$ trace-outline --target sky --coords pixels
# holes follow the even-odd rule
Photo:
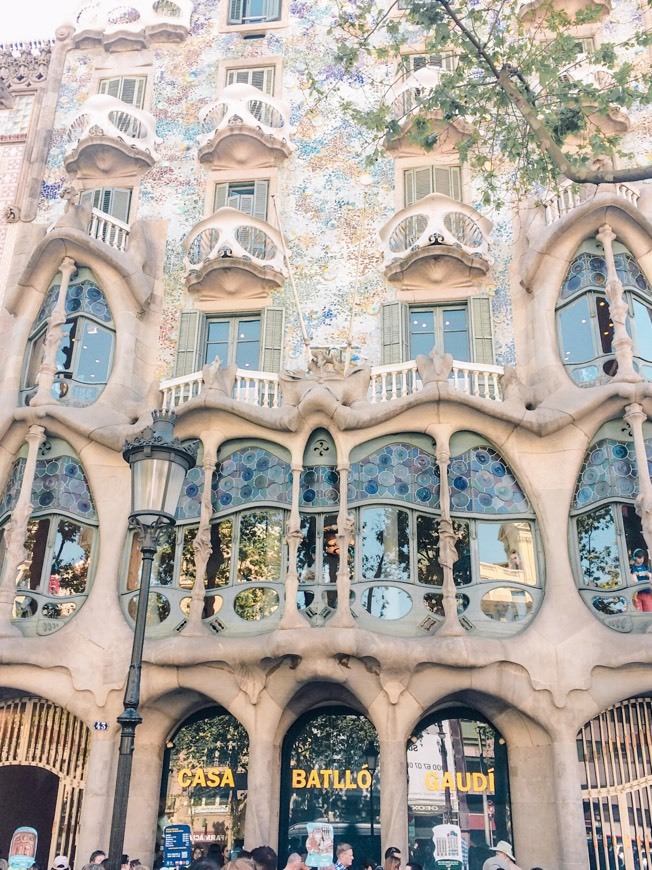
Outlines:
[[[0,14],[0,44],[48,38],[54,38],[55,29],[67,19],[71,19],[82,4],[82,0],[0,0],[2,7]]]

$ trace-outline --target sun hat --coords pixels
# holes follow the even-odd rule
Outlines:
[[[64,855],[60,855],[55,857],[53,864],[54,870],[70,870],[70,867],[68,857]]]
[[[511,844],[507,841],[501,840],[490,850],[497,852],[502,852],[507,855],[510,859],[515,860],[513,853]]]

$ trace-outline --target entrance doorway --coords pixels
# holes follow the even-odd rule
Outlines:
[[[43,867],[48,866],[53,829],[55,822],[59,784],[59,777],[47,770],[35,767],[13,765],[0,768],[0,853],[6,856],[13,833],[17,827],[26,826],[34,828],[38,833],[38,843],[36,859]]]

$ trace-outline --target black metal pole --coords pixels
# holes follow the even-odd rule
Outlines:
[[[121,727],[121,732],[109,847],[109,858],[111,870],[120,870],[121,858],[123,853],[136,727],[143,721],[138,712],[143,652],[150,585],[153,561],[157,551],[159,525],[147,526],[137,523],[141,538],[140,548],[142,559],[142,567],[131,657],[124,698],[124,710],[117,720]]]

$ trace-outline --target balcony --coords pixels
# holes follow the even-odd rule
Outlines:
[[[552,11],[556,13],[563,12],[571,21],[575,20],[578,13],[586,13],[586,20],[593,22],[600,21],[611,13],[612,5],[611,0],[554,0],[550,3],[545,0],[524,0],[519,4],[518,15],[524,23],[543,23]]]
[[[152,115],[110,96],[98,94],[88,99],[72,118],[67,135],[68,145],[63,165],[71,176],[121,176],[144,172],[151,168],[158,159],[155,147],[160,141],[155,132],[156,121]]]
[[[493,225],[469,206],[441,194],[430,194],[395,214],[380,230],[386,278],[391,281],[400,283],[402,290],[432,293],[434,287],[443,285],[460,287],[469,286],[486,275],[492,261],[489,255],[488,237]]]
[[[393,365],[372,367],[367,400],[370,404],[381,404],[418,393],[423,387],[415,360]],[[452,369],[448,378],[448,384],[451,391],[499,402],[503,400],[500,381],[503,370],[502,366],[487,365],[458,361],[453,361]],[[283,402],[278,374],[237,369],[231,395],[232,399],[251,405],[268,408],[279,408]],[[160,383],[163,410],[175,410],[201,394],[204,388],[204,372],[200,372]]]
[[[631,128],[631,120],[627,111],[616,105],[611,105],[606,112],[598,112],[596,105],[589,96],[583,103],[583,108],[586,113],[587,128],[574,136],[569,136],[566,140],[567,146],[587,145],[588,136],[594,135],[597,129],[607,138],[624,134]],[[609,87],[613,87],[615,83],[612,72],[608,69],[586,62],[574,64],[560,73],[560,80],[571,83],[575,82],[593,89],[596,93]]]
[[[291,142],[290,111],[287,104],[247,84],[233,84],[224,88],[219,99],[200,113],[201,130],[198,155],[200,162],[209,164],[214,168],[265,167],[277,166],[295,150],[295,145]]]
[[[121,3],[114,0],[92,0],[81,8],[75,19],[74,45],[78,48],[87,48],[100,44],[108,51],[119,51],[136,50],[148,47],[151,42],[179,42],[184,40],[188,34],[193,6],[192,0],[127,0]]]
[[[443,77],[449,74],[446,70],[431,66],[426,66],[415,71],[393,88],[389,118],[400,126],[400,133],[387,136],[387,146],[390,151],[404,156],[419,155],[423,154],[423,148],[418,143],[410,142],[408,135],[412,128],[415,117],[423,110],[432,89],[439,85]],[[470,126],[462,119],[444,120],[441,112],[434,108],[426,110],[425,115],[430,123],[430,132],[436,139],[437,154],[457,154],[457,146],[471,131]]]
[[[560,185],[559,190],[542,199],[542,205],[544,209],[546,226],[552,225],[580,206],[593,201],[600,194],[607,193],[611,196],[615,196],[627,203],[634,208],[638,208],[639,192],[632,186],[625,183],[610,185],[577,185],[569,180]]]
[[[265,221],[248,215],[236,209],[227,206],[217,210],[214,214],[197,225],[183,242],[187,252],[184,262],[186,270],[186,285],[189,292],[197,293],[199,301],[222,299],[244,300],[255,299],[267,299],[269,292],[282,286],[288,274],[284,261],[282,240],[278,231]]]

